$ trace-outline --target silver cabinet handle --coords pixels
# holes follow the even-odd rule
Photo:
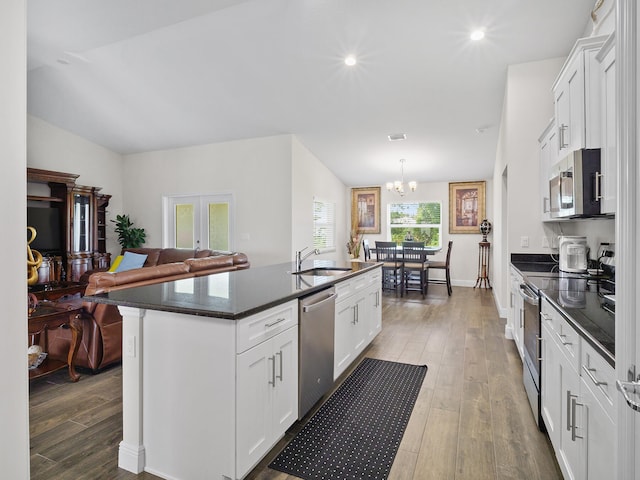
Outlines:
[[[567,431],[571,431],[571,399],[572,395],[570,391],[571,390],[567,390],[566,407],[567,412],[566,413],[566,429]]]
[[[576,425],[576,406],[583,406],[583,404],[577,402],[577,396],[572,396],[575,398],[572,398],[571,402],[572,414],[571,412],[572,420],[571,435],[572,441],[575,441],[578,437],[578,439],[582,439],[583,437],[576,434],[576,431],[578,427]]]
[[[566,335],[562,335],[556,332],[556,334],[558,337],[560,341],[563,345],[572,345],[572,343],[570,342],[566,342],[565,343],[564,338],[566,338]]]
[[[281,349],[280,351],[276,353],[276,356],[279,356],[279,361],[280,373],[276,378],[274,373],[274,384],[275,382],[275,378],[279,379],[282,383],[283,379],[283,354]],[[275,365],[275,361],[274,359],[274,363]]]
[[[523,319],[524,321],[524,311],[522,308],[520,311],[520,328],[524,328]]]
[[[634,394],[638,395],[637,389],[640,388],[640,383],[636,382],[631,382],[616,380],[616,386],[618,390],[622,393],[628,406],[634,410],[640,413],[640,403],[637,401],[632,399],[629,394],[630,392]]]
[[[333,300],[338,295],[335,293],[331,293],[329,296],[317,302],[312,304],[304,305],[302,309],[304,313],[312,311],[325,303]]]
[[[276,385],[275,382],[276,377],[275,370],[275,356],[270,356],[272,357],[268,357],[268,360],[272,362],[272,381],[271,379],[268,383],[274,387],[274,389]]]
[[[541,349],[542,338],[540,335],[536,335],[536,357],[538,361],[542,361],[543,360],[541,354],[542,347]]]
[[[352,306],[353,312],[352,324],[355,325],[356,325],[357,321],[357,305]]]
[[[597,201],[603,199],[603,197],[601,193],[601,187],[602,179],[604,175],[600,172],[595,172],[595,200]]]
[[[582,368],[587,375],[596,386],[607,385],[607,382],[603,382],[596,379],[592,372],[596,372],[596,369],[592,368],[588,368],[586,365],[582,365]]]
[[[281,317],[283,318],[279,318],[275,321],[270,323],[266,323],[264,327],[269,328],[280,323],[281,323],[286,320],[286,317]]]
[[[559,148],[562,149],[568,147],[568,145],[565,141],[565,132],[568,128],[568,126],[562,123],[559,127]]]
[[[541,312],[540,315],[541,316],[543,320],[550,321],[552,320],[552,317],[549,315],[543,312]]]

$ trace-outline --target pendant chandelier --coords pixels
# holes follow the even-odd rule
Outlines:
[[[404,165],[405,159],[400,159],[401,167],[401,180],[397,180],[393,182],[387,182],[386,187],[388,191],[394,191],[401,196],[405,196],[404,169]],[[417,188],[417,181],[408,181],[408,187],[411,192],[415,192]]]

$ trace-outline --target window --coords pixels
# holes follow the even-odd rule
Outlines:
[[[335,250],[335,204],[318,199],[314,199],[313,226],[313,247],[324,251],[331,250]]]
[[[400,243],[409,237],[416,241],[424,241],[426,246],[441,247],[441,202],[427,202],[425,203],[395,203],[389,204],[389,230],[391,234],[391,240]]]

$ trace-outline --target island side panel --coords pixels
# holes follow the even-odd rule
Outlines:
[[[231,320],[149,310],[144,318],[142,350],[143,360],[143,435],[146,458],[145,471],[166,478],[235,478],[235,357],[236,347],[235,322]]]

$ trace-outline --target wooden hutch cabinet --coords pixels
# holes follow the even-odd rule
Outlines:
[[[52,258],[60,258],[59,262],[63,267],[57,278],[51,278],[52,274],[42,275],[50,281],[64,281],[77,282],[84,272],[91,269],[110,267],[110,255],[106,250],[106,210],[111,196],[100,193],[100,187],[76,185],[78,175],[31,168],[27,168],[27,182],[31,184],[47,184],[50,193],[42,195],[28,195],[28,218],[30,213],[35,218],[48,215],[47,222],[42,224],[41,234],[47,239],[42,242],[48,242],[45,251],[41,251],[49,264]],[[36,209],[45,209],[50,213],[40,212]],[[39,282],[44,279],[39,274]]]

